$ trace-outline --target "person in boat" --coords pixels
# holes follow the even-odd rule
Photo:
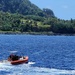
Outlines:
[[[13,54],[12,54],[8,57],[8,61],[12,61],[19,60],[21,57],[17,55]]]

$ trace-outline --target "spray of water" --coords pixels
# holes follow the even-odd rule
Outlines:
[[[11,64],[7,62],[8,63],[2,62],[4,63],[0,63],[0,72],[3,71],[5,72],[5,75],[25,75],[23,74],[30,75],[75,75],[75,70],[64,70],[56,69],[50,68],[52,69],[48,68],[36,67],[31,66],[36,63],[34,62],[30,62],[27,64],[15,65],[11,65]],[[0,73],[0,75],[1,75],[1,74]]]

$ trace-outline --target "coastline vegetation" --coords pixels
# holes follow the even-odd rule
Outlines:
[[[20,0],[1,0],[0,3],[0,31],[1,35],[2,33],[6,34],[6,33],[8,34],[13,33],[17,33],[21,34],[19,33],[36,34],[48,34],[52,35],[57,34],[75,34],[75,19],[67,20],[58,19],[57,16],[56,18],[52,10],[50,9],[45,8],[42,10],[35,5],[33,4],[28,0],[22,0],[24,1]]]

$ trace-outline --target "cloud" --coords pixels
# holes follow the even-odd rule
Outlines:
[[[62,5],[62,8],[67,9],[68,9],[68,6],[66,5]]]

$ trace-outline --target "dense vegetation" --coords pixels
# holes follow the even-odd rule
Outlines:
[[[28,0],[0,0],[0,10],[4,12],[17,13],[25,15],[35,15],[42,16],[43,17],[47,15],[45,11],[45,13],[39,8],[35,5],[33,4]],[[47,10],[50,12],[48,13],[52,15],[50,16],[54,16],[54,12],[53,14],[52,10]]]
[[[55,17],[53,11],[50,9],[45,8],[42,10],[35,5],[33,4],[28,0],[0,0],[0,31],[5,31],[20,32],[44,32],[59,33],[64,34],[64,33],[68,34],[66,33],[71,33],[71,34],[75,33],[75,20],[71,19],[72,20],[62,20]]]

